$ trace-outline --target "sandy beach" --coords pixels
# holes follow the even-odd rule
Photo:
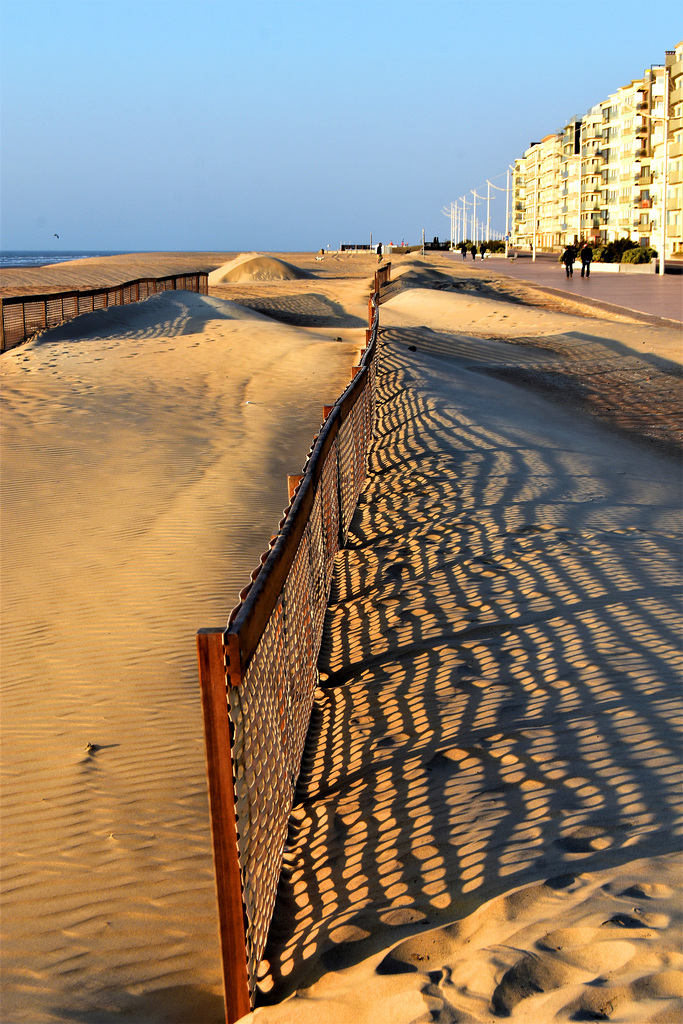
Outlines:
[[[335,572],[313,716],[254,1024],[315,1024],[600,1020],[661,1024],[681,1020],[683,989],[680,810],[681,332],[543,294],[527,284],[469,270],[439,255],[393,259],[392,282],[383,298],[377,423],[367,485]],[[4,410],[2,437],[2,1022],[218,1024],[223,1018],[216,911],[194,633],[202,626],[223,625],[287,504],[286,474],[298,472],[326,405],[340,394],[364,339],[373,255],[197,254],[212,274],[209,297],[177,292],[83,316],[0,357]],[[95,277],[122,272],[104,261],[67,273]],[[162,266],[163,257],[145,254],[135,266]]]

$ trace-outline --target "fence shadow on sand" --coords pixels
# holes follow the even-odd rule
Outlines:
[[[543,881],[555,892],[573,884],[577,874],[677,849],[675,788],[680,740],[675,725],[679,647],[676,505],[646,477],[649,456],[586,425],[570,436],[571,417],[521,389],[440,360],[413,361],[400,330],[386,331],[377,398],[377,421],[366,489],[361,496],[345,550],[338,555],[319,666],[321,673],[295,802],[274,918],[262,967],[260,1002],[275,1001],[331,970],[339,970],[427,928],[458,920],[501,892]],[[528,406],[528,418],[519,420],[520,396]],[[448,377],[450,392],[432,386]],[[491,414],[480,415],[484,396]]]

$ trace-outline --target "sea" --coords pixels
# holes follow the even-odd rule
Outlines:
[[[57,250],[43,251],[0,250],[0,268],[21,268],[36,267],[65,262],[78,259],[128,254],[128,250],[120,251],[99,250],[93,251],[79,250],[61,251]]]

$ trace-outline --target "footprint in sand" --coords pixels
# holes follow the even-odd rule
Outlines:
[[[613,839],[600,828],[595,826],[582,826],[555,841],[555,845],[570,855],[584,854],[605,849],[613,845]]]

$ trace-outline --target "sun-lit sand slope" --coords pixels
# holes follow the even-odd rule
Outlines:
[[[61,1021],[219,1022],[223,1017],[217,923],[194,635],[200,626],[222,625],[275,529],[287,502],[286,473],[299,472],[323,410],[347,384],[365,330],[313,331],[287,326],[228,301],[179,291],[79,318],[0,358],[4,407],[2,441],[2,732],[3,976],[2,1023]],[[362,314],[366,295],[350,313]]]
[[[444,296],[405,295],[382,306],[384,345],[376,438],[370,461],[370,479],[336,572],[320,666],[322,674],[263,982],[280,1004],[256,1010],[252,1019],[263,1024],[414,1024],[419,1021],[490,1022],[505,1017],[534,1024],[562,1020],[679,1021],[682,1007],[680,816],[680,463],[606,429],[588,417],[499,377],[516,364],[528,370],[559,355],[460,335],[461,321],[444,319]],[[408,308],[422,325],[453,326],[455,335],[400,325]],[[576,322],[550,313],[549,335],[574,330]],[[586,337],[609,333],[605,323],[582,320]],[[613,340],[627,347],[635,338],[610,324]],[[522,331],[528,329],[529,311],[521,308]]]
[[[224,264],[209,274],[209,285],[216,285],[224,283],[269,280],[296,280],[312,277],[310,273],[294,265],[283,260],[255,253],[242,255]]]

